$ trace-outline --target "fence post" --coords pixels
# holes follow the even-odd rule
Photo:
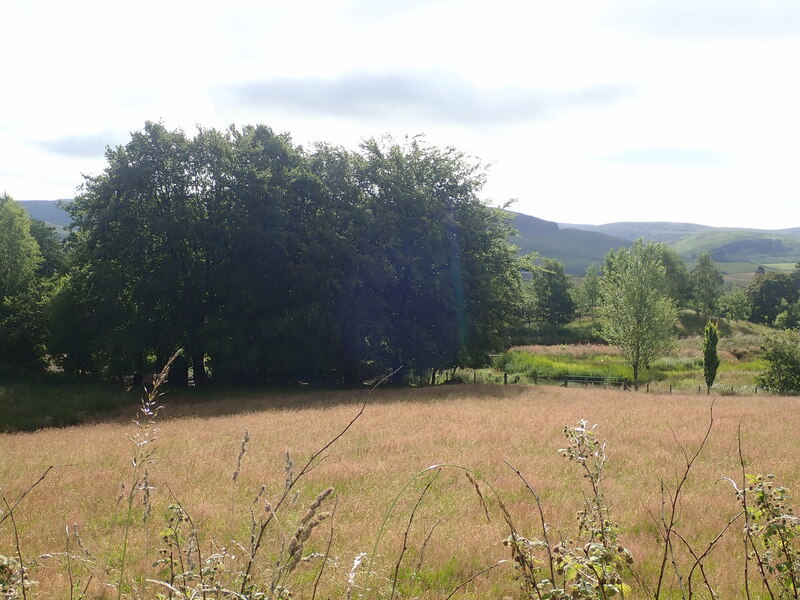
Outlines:
[[[473,384],[476,384],[476,372],[473,372]]]
[[[508,376],[507,372],[504,372],[504,385],[507,385],[508,381]]]
[[[671,396],[672,392],[672,384],[670,384],[669,389],[669,393]]]
[[[649,380],[646,384],[646,393],[649,393]]]

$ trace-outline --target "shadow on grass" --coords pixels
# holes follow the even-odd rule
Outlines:
[[[368,394],[370,403],[388,403],[401,402],[424,403],[469,396],[491,398],[518,396],[525,391],[525,387],[488,385],[441,385],[425,387],[381,387],[374,390],[367,387],[349,389],[308,386],[288,387],[260,386],[226,386],[210,384],[202,388],[170,389],[166,385],[161,399],[165,407],[160,417],[167,419],[215,417],[274,410],[309,409],[362,403]],[[144,393],[143,389],[126,389],[120,385],[95,382],[77,382],[73,378],[51,375],[0,381],[0,433],[23,432],[47,428],[111,422],[127,423],[135,417],[139,401]]]

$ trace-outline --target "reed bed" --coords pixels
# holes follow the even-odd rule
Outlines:
[[[391,597],[444,598],[484,567],[497,566],[458,590],[453,598],[521,598],[503,541],[509,533],[491,483],[522,534],[540,535],[534,500],[505,461],[517,467],[540,496],[548,523],[567,537],[577,530],[576,517],[586,490],[580,472],[555,451],[564,445],[562,429],[583,419],[599,424],[598,435],[608,441],[605,494],[625,546],[633,552],[635,569],[645,581],[655,578],[662,555],[655,520],[662,506],[661,485],[673,490],[685,465],[685,453],[698,447],[709,425],[711,400],[693,395],[658,395],[600,390],[462,385],[367,392],[311,392],[280,397],[259,395],[195,404],[166,400],[154,427],[152,460],[148,465],[150,515],[137,495],[132,519],[126,526],[122,482],[130,480],[133,424],[123,421],[0,436],[0,488],[11,502],[47,473],[14,511],[20,550],[37,584],[28,590],[28,598],[66,598],[78,587],[89,598],[113,598],[120,592],[113,585],[120,569],[123,531],[129,529],[123,597],[152,598],[165,591],[146,580],[158,578],[170,505],[184,507],[198,533],[200,547],[206,556],[223,548],[235,555],[248,545],[252,520],[263,515],[265,499],[274,503],[284,489],[289,464],[295,469],[343,429],[366,400],[364,413],[297,485],[281,518],[272,523],[253,575],[266,577],[305,511],[328,485],[335,489],[325,508],[334,514],[314,530],[304,550],[325,555],[296,567],[290,585],[295,598]],[[748,472],[771,473],[795,491],[800,485],[800,412],[793,397],[715,397],[712,432],[683,489],[677,531],[698,548],[711,541],[740,508],[727,478],[742,479],[737,437],[740,432]],[[706,562],[707,573],[721,599],[743,597],[741,527],[730,529]],[[15,556],[14,531],[7,520],[0,527],[0,554]],[[404,489],[417,474],[431,465],[455,465],[425,472]],[[84,559],[66,565],[66,548]],[[645,588],[632,581],[634,597],[646,597]],[[670,575],[668,587],[677,598],[678,582]],[[467,468],[477,476],[470,482],[461,467]]]

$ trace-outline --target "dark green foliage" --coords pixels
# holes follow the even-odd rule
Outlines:
[[[759,384],[772,392],[783,394],[796,393],[800,392],[800,333],[787,330],[770,335],[765,339],[762,349],[762,358],[768,362],[768,368],[759,379]]]
[[[320,144],[311,154],[264,126],[199,131],[193,139],[150,122],[125,146],[107,150],[108,166],[102,175],[88,179],[69,209],[74,219],[71,239],[76,267],[57,298],[58,310],[72,310],[86,320],[83,340],[72,342],[68,331],[61,332],[58,353],[64,365],[119,376],[142,370],[148,360],[158,369],[177,346],[185,348],[196,383],[204,382],[206,363],[216,381],[358,383],[401,366],[416,371],[480,364],[507,342],[507,329],[519,304],[520,286],[515,249],[506,243],[511,232],[502,212],[483,205],[476,197],[484,179],[482,168],[452,149],[432,148],[415,139],[403,144],[370,140],[356,153]]]
[[[745,292],[752,308],[750,318],[753,322],[771,325],[779,313],[783,310],[781,304],[783,300],[790,304],[795,303],[800,297],[800,270],[796,269],[791,272],[758,272],[747,288]]]
[[[0,304],[0,370],[8,370],[12,372],[35,370],[45,366],[46,345],[49,333],[48,324],[48,307],[53,285],[49,282],[44,280],[35,282],[13,296],[7,296]]]
[[[666,289],[665,290],[669,297],[673,299],[677,307],[681,308],[685,307],[688,303],[692,293],[690,275],[686,268],[686,265],[676,251],[662,243],[658,243],[657,247],[660,253],[665,272],[664,284]]]
[[[719,338],[719,331],[717,323],[708,320],[703,331],[703,365],[704,377],[707,387],[707,391],[709,394],[715,380],[720,361],[719,355],[717,351],[717,347]]]
[[[50,277],[56,275],[64,274],[67,269],[67,259],[62,240],[55,227],[37,219],[31,219],[30,230],[31,234],[37,242],[42,258],[42,262],[38,265],[37,274],[42,277]]]
[[[571,321],[576,315],[576,304],[573,298],[573,286],[571,281],[565,274],[563,264],[556,259],[545,258],[540,268],[536,269],[533,273],[532,283],[534,296],[533,307],[533,316],[536,321],[553,324],[558,327]]]

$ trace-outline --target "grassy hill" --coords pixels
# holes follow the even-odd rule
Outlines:
[[[791,269],[800,259],[800,228],[795,228],[771,231],[765,230],[720,228],[686,223],[658,222],[621,222],[602,225],[578,225],[560,224],[520,213],[508,212],[519,234],[510,240],[518,246],[521,254],[537,252],[542,256],[559,259],[569,274],[582,275],[590,264],[601,265],[608,250],[629,246],[639,237],[664,243],[675,249],[691,267],[698,254],[708,251],[728,280],[746,284],[758,266],[776,270]],[[70,215],[57,204],[61,201],[20,201],[21,205],[34,217],[61,229],[70,224]]]
[[[544,257],[556,258],[564,264],[566,272],[572,274],[583,274],[588,266],[592,264],[601,265],[606,253],[612,249],[631,246],[631,241],[600,232],[587,231],[571,228],[561,228],[558,224],[519,213],[510,213],[514,216],[512,223],[520,234],[510,240],[519,247],[522,254],[537,252]]]
[[[19,201],[18,203],[25,208],[31,217],[42,221],[54,227],[59,230],[66,228],[71,222],[71,216],[64,209],[60,207],[59,203],[64,202],[70,202],[70,200],[47,201],[43,200],[41,201]]]
[[[759,266],[774,270],[791,270],[800,258],[800,228],[773,230],[722,228],[684,223],[658,222],[621,222],[602,225],[572,225],[560,224],[561,228],[573,228],[593,233],[604,233],[631,241],[640,237],[664,243],[675,250],[691,268],[699,254],[708,251],[728,280],[746,284]]]
[[[690,235],[672,242],[670,246],[686,259],[692,259],[702,252],[709,251],[713,259],[719,263],[730,263],[745,262],[763,264],[795,264],[800,256],[800,237],[759,230],[710,230]]]
[[[585,231],[597,232],[632,241],[642,237],[646,239],[661,242],[669,243],[691,235],[713,229],[712,227],[701,225],[685,223],[661,222],[617,222],[601,225],[582,225],[560,224],[561,227],[579,229]]]

